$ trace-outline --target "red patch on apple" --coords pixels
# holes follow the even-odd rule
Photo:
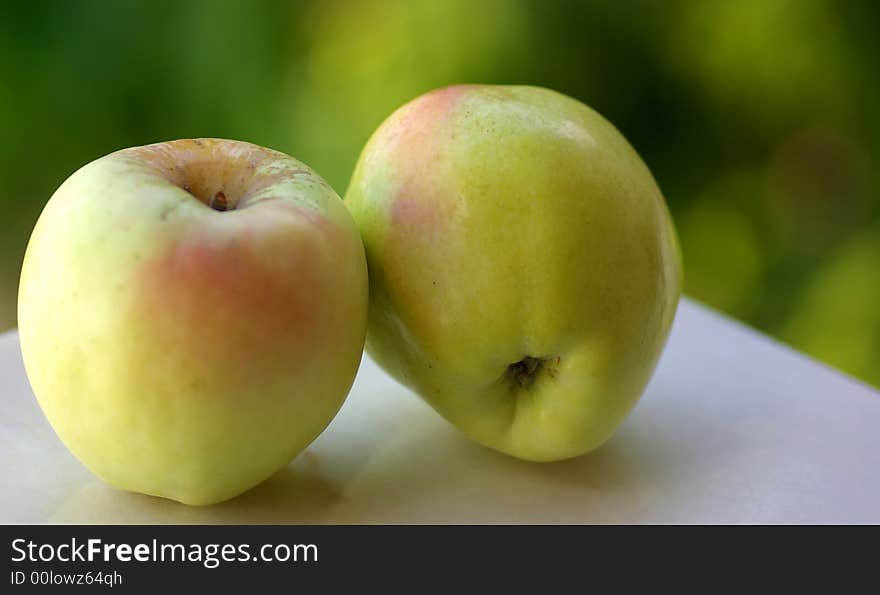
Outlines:
[[[319,261],[295,249],[283,249],[278,241],[272,242],[271,249],[279,252],[267,258],[268,245],[253,236],[208,238],[196,236],[182,239],[164,253],[143,264],[137,275],[142,288],[138,304],[143,316],[155,321],[153,327],[165,337],[190,346],[180,353],[201,353],[207,361],[229,361],[231,377],[247,378],[249,361],[260,362],[252,368],[264,371],[268,363],[293,366],[299,361],[306,363],[310,358],[308,351],[321,349],[320,329],[323,321],[315,319],[325,314],[319,299],[324,294],[326,282],[318,267]],[[301,241],[284,245],[294,248],[302,247]]]
[[[477,85],[456,85],[437,90],[420,97],[404,107],[403,111],[393,125],[385,131],[385,141],[395,149],[401,145],[408,151],[415,147],[434,145],[438,139],[441,125],[450,121],[455,108],[462,96]],[[423,137],[416,143],[411,142],[414,135]],[[398,157],[402,159],[413,158],[405,154]]]

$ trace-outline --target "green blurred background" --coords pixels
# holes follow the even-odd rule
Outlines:
[[[523,83],[547,86],[581,99],[605,115],[627,136],[652,169],[670,205],[682,240],[688,294],[865,380],[880,386],[880,118],[875,117],[880,101],[880,5],[872,1],[774,0],[635,2],[617,0],[255,1],[46,1],[0,2],[0,327],[14,327],[18,272],[29,232],[54,189],[80,165],[121,147],[185,137],[214,136],[241,139],[285,151],[310,164],[343,194],[359,150],[374,128],[399,105],[432,88],[458,82]]]

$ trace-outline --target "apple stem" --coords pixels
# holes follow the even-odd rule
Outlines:
[[[228,204],[225,193],[219,190],[212,198],[209,205],[212,209],[219,211],[224,211],[228,210]]]

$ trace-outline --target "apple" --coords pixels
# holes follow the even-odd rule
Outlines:
[[[431,91],[397,110],[373,134],[361,154],[345,198],[365,243],[370,281],[367,351],[388,373],[412,389],[474,441],[522,459],[546,462],[574,457],[596,448],[610,437],[636,403],[653,372],[673,321],[682,285],[680,255],[672,220],[656,182],[638,154],[609,122],[584,104],[551,90],[525,86],[462,85]]]
[[[354,223],[338,195],[312,169],[284,154],[244,142],[195,138],[124,149],[87,164],[65,181],[49,200],[31,235],[21,273],[18,318],[22,355],[35,396],[58,436],[85,466],[112,486],[198,505],[220,502],[242,493],[284,467],[322,431],[340,408],[351,386],[361,358],[367,317],[367,275],[363,247]]]

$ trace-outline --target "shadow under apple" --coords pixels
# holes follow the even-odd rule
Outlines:
[[[187,506],[174,501],[115,489],[94,478],[64,500],[49,518],[49,523],[216,524],[301,524],[322,523],[340,494],[312,468],[315,464],[310,461],[311,454],[307,450],[297,461],[277,473],[261,484],[237,497],[215,505],[199,507]]]
[[[636,412],[604,446],[584,456],[554,463],[535,463],[519,460],[474,444],[436,415],[414,417],[403,429],[380,444],[345,488],[346,497],[338,502],[332,516],[334,522],[357,523],[367,522],[488,523],[554,523],[633,522],[655,517],[660,506],[672,522],[688,511],[676,508],[676,503],[688,501],[689,477],[712,469],[714,456],[712,452],[695,452],[689,445],[686,420],[674,420],[656,411]]]

